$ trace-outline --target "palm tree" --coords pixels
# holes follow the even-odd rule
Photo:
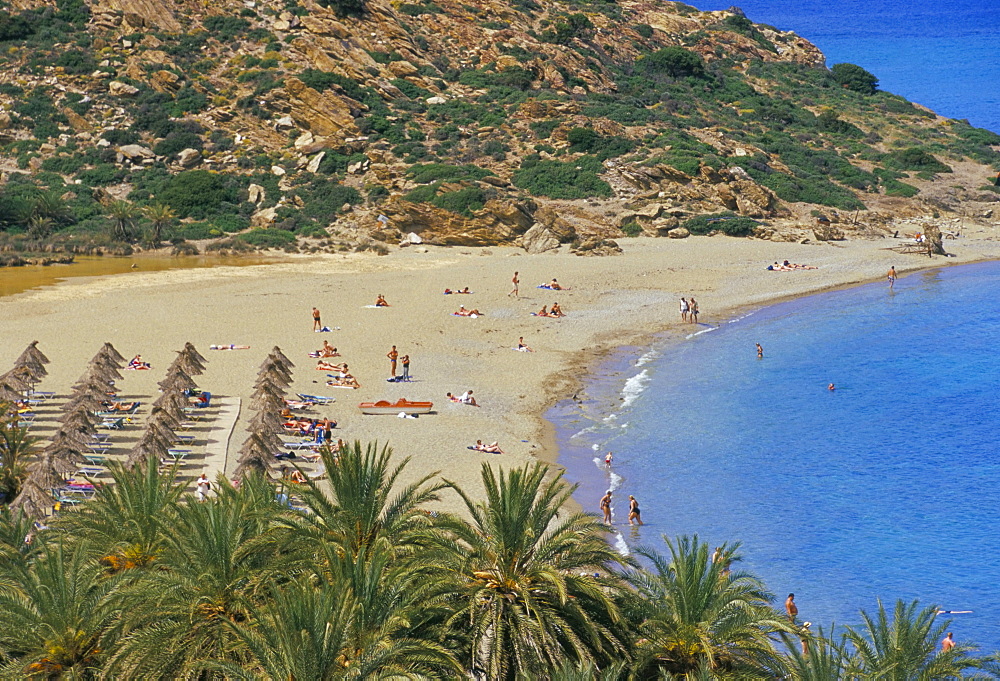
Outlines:
[[[119,463],[110,463],[109,470],[114,484],[98,486],[94,497],[72,513],[60,515],[53,525],[76,539],[83,539],[112,573],[129,569],[150,567],[165,548],[168,536],[174,532],[173,524],[176,519],[176,507],[184,491],[184,484],[175,481],[176,469],[165,472],[160,470],[154,459],[132,470],[127,470]]]
[[[118,200],[111,203],[108,207],[108,216],[112,222],[112,230],[111,234],[113,239],[126,242],[133,240],[134,236],[135,219],[137,214],[135,206],[127,201]]]
[[[148,237],[149,242],[155,246],[159,245],[163,237],[163,233],[166,228],[172,225],[177,216],[176,212],[168,205],[160,203],[155,203],[144,208],[143,213],[150,222],[150,229]]]
[[[27,475],[27,461],[34,453],[37,439],[29,435],[27,427],[17,427],[17,414],[7,418],[0,418],[0,502],[11,503],[20,493],[22,483]],[[0,414],[7,413],[8,403],[0,403]]]
[[[631,609],[639,618],[635,668],[639,678],[654,678],[662,672],[681,675],[694,672],[704,666],[717,673],[771,675],[781,665],[770,637],[777,632],[790,631],[791,625],[770,607],[773,597],[758,578],[744,572],[729,572],[729,561],[739,559],[734,553],[738,546],[723,546],[721,553],[731,560],[711,560],[708,544],[686,535],[674,541],[664,537],[669,553],[668,557],[646,548],[637,549],[636,554],[649,562],[651,570],[638,570],[628,573],[627,578],[635,589]]]
[[[55,221],[50,217],[44,217],[40,215],[33,215],[28,221],[28,236],[35,238],[44,239],[50,235],[55,226]]]
[[[603,665],[627,655],[622,623],[614,598],[622,583],[610,570],[619,564],[619,557],[604,540],[602,526],[595,516],[564,510],[574,488],[561,481],[561,474],[546,482],[547,469],[539,464],[496,473],[486,464],[481,468],[486,500],[476,501],[454,483],[447,483],[462,497],[472,523],[446,518],[442,521],[453,533],[438,559],[444,593],[453,611],[446,625],[464,639],[463,664],[490,679],[516,679],[519,673],[540,678],[566,661]]]
[[[37,559],[29,563],[8,563],[5,567],[6,578],[0,585],[0,673],[3,678],[85,678],[99,666],[102,653],[110,642],[109,635],[114,614],[114,580],[101,580],[101,568],[87,557],[89,552],[82,544],[70,551],[59,544],[40,547]]]
[[[821,627],[815,634],[803,626],[796,635],[784,632],[781,634],[788,651],[785,656],[786,678],[796,681],[827,681],[845,678],[847,665],[849,658],[847,653],[846,634],[841,634],[837,641],[825,636]],[[836,630],[836,625],[830,627],[831,632]]]
[[[227,679],[314,679],[319,680],[343,678],[369,679],[432,678],[458,678],[462,670],[441,646],[429,641],[401,638],[383,638],[359,650],[352,635],[357,619],[364,614],[349,586],[342,582],[316,585],[309,582],[293,582],[280,589],[274,589],[267,604],[250,607],[246,623],[226,623],[247,654],[248,660],[242,664],[208,661],[203,663],[206,668],[224,672]]]
[[[328,446],[320,452],[328,478],[328,491],[310,480],[297,491],[308,511],[284,523],[285,529],[279,534],[287,544],[299,548],[305,560],[311,560],[320,546],[330,543],[336,546],[339,555],[353,557],[365,549],[378,545],[390,547],[398,559],[411,554],[417,547],[428,545],[428,535],[433,534],[433,518],[420,507],[438,499],[437,492],[445,485],[429,482],[437,473],[431,473],[412,483],[396,488],[400,476],[409,462],[409,457],[390,469],[391,448],[372,443],[363,449],[359,441],[335,454]]]
[[[274,556],[256,548],[259,539],[273,524],[283,508],[274,501],[273,489],[264,497],[253,482],[246,481],[239,491],[222,484],[221,495],[202,503],[179,503],[174,510],[175,517],[156,562],[157,568],[137,575],[123,590],[123,639],[113,652],[105,670],[110,675],[121,678],[183,678],[204,659],[237,662],[231,624],[247,621],[255,593],[263,593],[267,577],[279,573],[269,565]]]
[[[965,671],[980,669],[988,670],[992,673],[979,678],[992,678],[997,671],[994,660],[973,654],[974,646],[959,643],[947,651],[938,651],[938,643],[951,624],[951,620],[937,621],[937,607],[932,606],[921,609],[917,601],[907,603],[897,599],[891,621],[883,604],[879,600],[877,614],[874,619],[862,610],[863,626],[847,628],[847,638],[854,649],[847,673],[865,678],[876,678],[882,681],[928,681],[947,678],[969,678]]]

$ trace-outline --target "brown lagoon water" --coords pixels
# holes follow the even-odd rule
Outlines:
[[[149,272],[222,266],[247,266],[282,262],[278,259],[255,256],[142,256],[78,256],[72,264],[33,265],[18,267],[0,267],[0,296],[8,296],[51,285],[73,277],[81,277],[115,275],[134,271]]]

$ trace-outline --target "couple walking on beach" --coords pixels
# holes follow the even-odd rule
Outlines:
[[[693,323],[698,323],[699,306],[696,300],[692,297],[687,301],[683,296],[680,300],[680,315],[682,321]]]

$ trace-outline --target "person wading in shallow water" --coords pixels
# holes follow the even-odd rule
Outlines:
[[[612,491],[608,490],[604,496],[600,499],[600,507],[603,513],[603,523],[610,525],[611,523],[611,503]]]
[[[791,622],[794,624],[798,613],[798,609],[794,601],[794,593],[790,593],[787,598],[785,604],[786,612]]]

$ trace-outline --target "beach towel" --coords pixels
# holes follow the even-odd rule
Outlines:
[[[210,345],[209,348],[211,350],[235,350],[250,349],[249,345],[224,344],[222,345]]]

